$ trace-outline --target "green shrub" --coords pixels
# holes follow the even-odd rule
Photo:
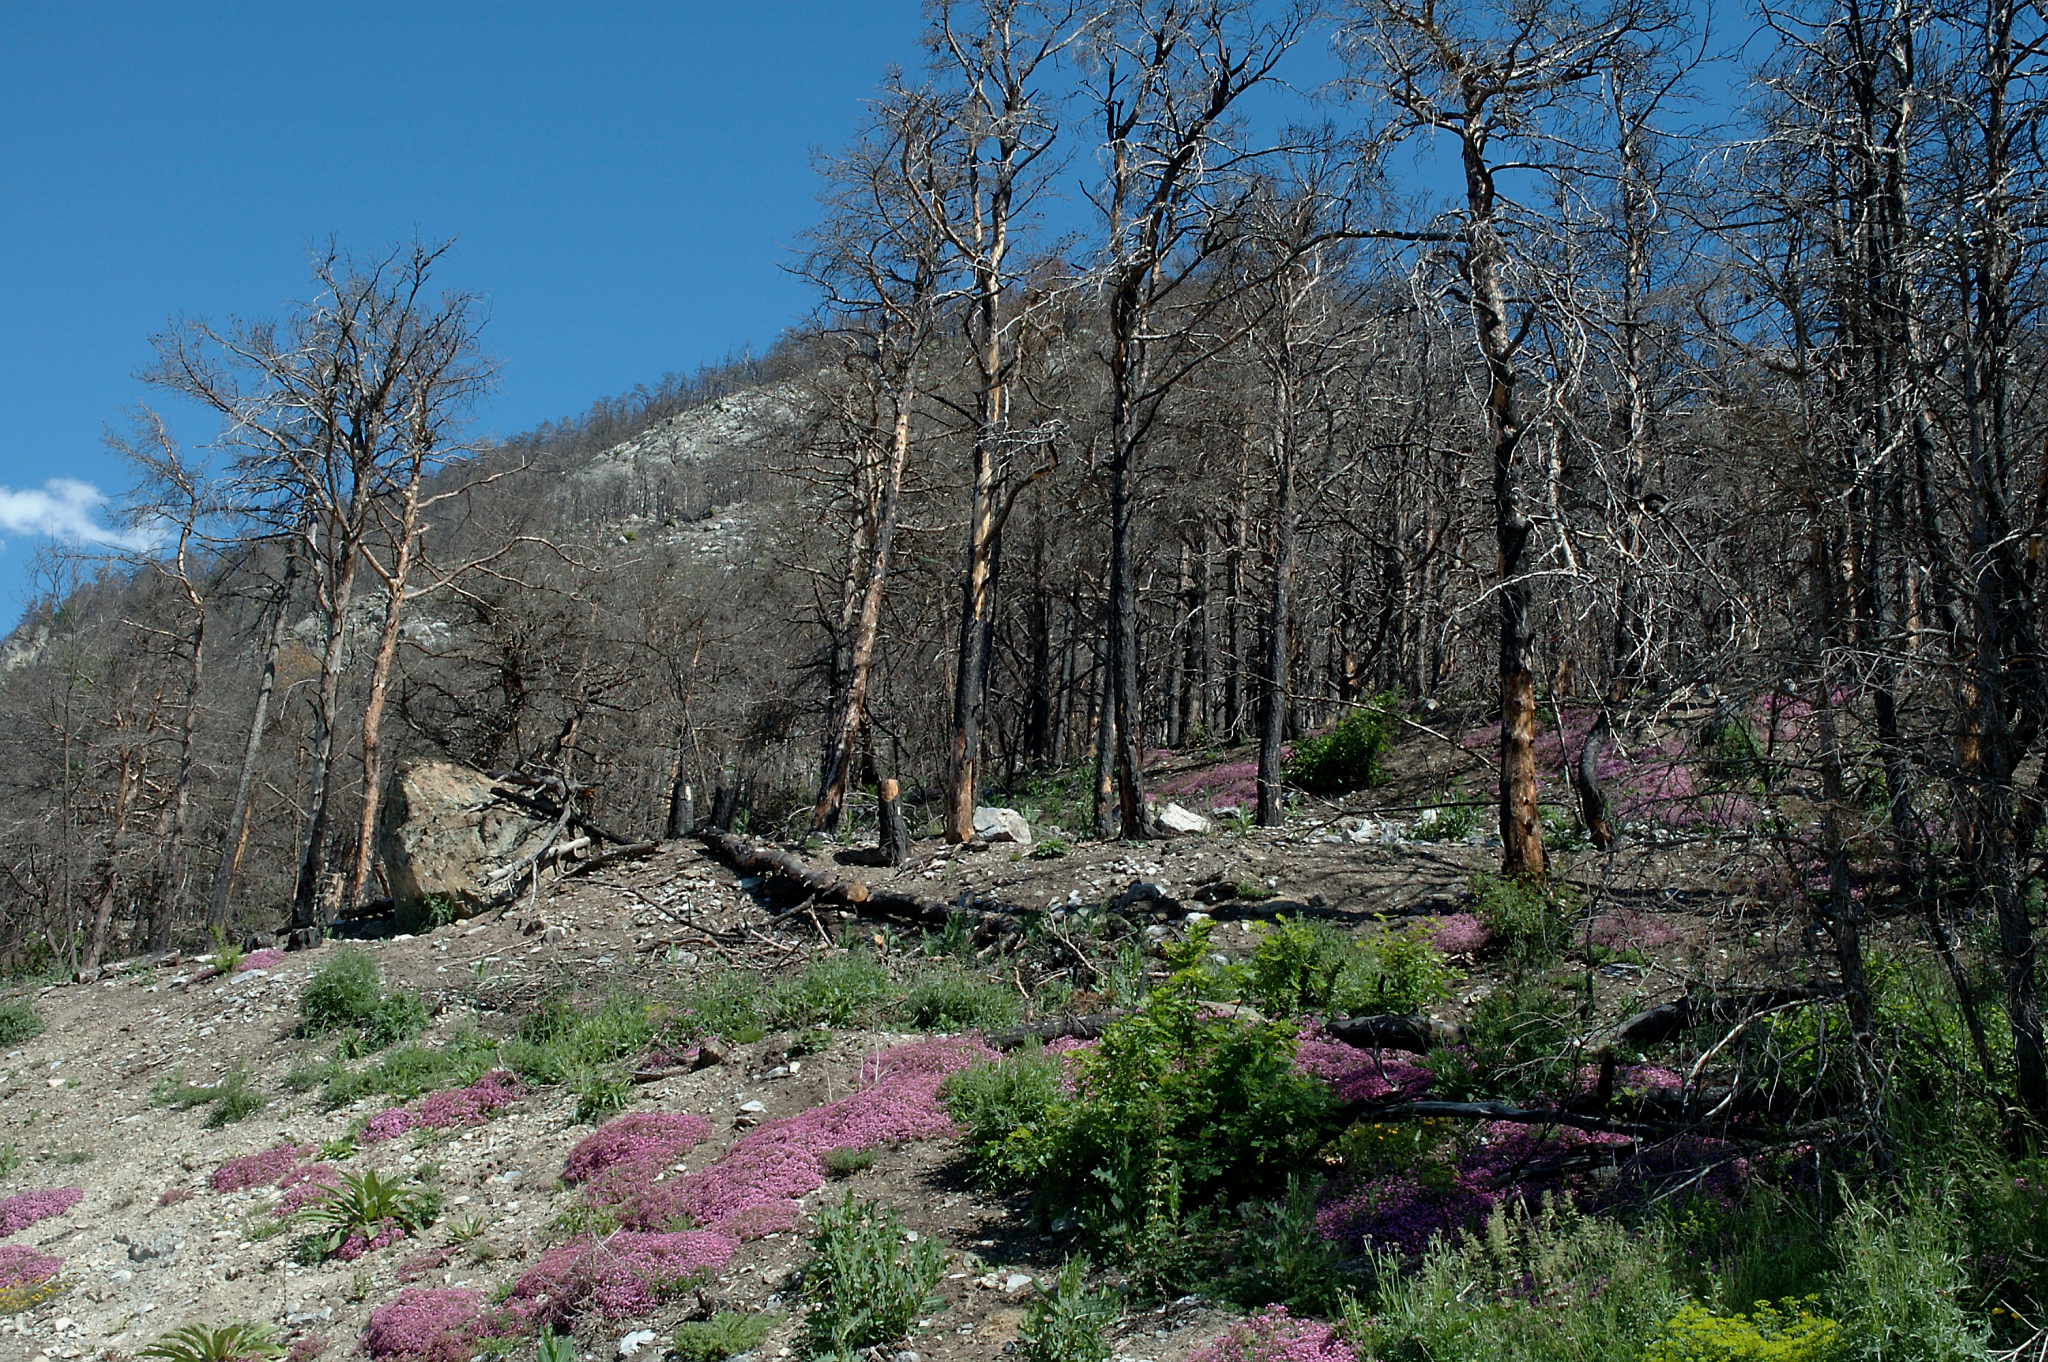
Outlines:
[[[774,1315],[757,1313],[744,1314],[721,1310],[705,1321],[686,1322],[678,1326],[673,1337],[672,1352],[682,1362],[721,1362],[730,1357],[753,1352],[762,1343],[777,1321]]]
[[[642,997],[622,993],[610,996],[598,1008],[586,1013],[576,1011],[565,998],[553,997],[543,1001],[539,1009],[522,1020],[516,1039],[502,1048],[504,1064],[532,1082],[551,1085],[582,1081],[592,1069],[628,1058],[644,1049],[655,1037],[654,1012]]]
[[[1326,923],[1282,916],[1264,934],[1244,970],[1244,995],[1270,1015],[1415,1013],[1446,996],[1449,977],[1441,956],[1419,925],[1385,931],[1365,946]]]
[[[876,1203],[857,1202],[850,1192],[842,1203],[822,1205],[816,1214],[809,1261],[803,1269],[803,1292],[809,1304],[805,1330],[816,1354],[835,1359],[850,1358],[859,1350],[905,1338],[920,1314],[938,1305],[932,1294],[944,1269],[944,1254],[929,1235],[907,1243],[898,1212]]]
[[[1071,853],[1071,846],[1067,841],[1055,835],[1041,837],[1034,845],[1030,854],[1033,859],[1044,860],[1062,859]]]
[[[1840,1326],[1833,1320],[1813,1314],[1810,1308],[1819,1298],[1811,1296],[1802,1301],[1756,1302],[1753,1313],[1722,1315],[1690,1302],[1674,1316],[1644,1354],[1644,1362],[1829,1362],[1835,1355]]]
[[[784,981],[771,993],[766,1017],[775,1029],[799,1029],[822,1025],[837,1029],[876,1020],[898,1000],[897,990],[880,964],[868,953],[857,951],[815,958],[798,978]]]
[[[1326,734],[1297,741],[1283,770],[1286,782],[1311,793],[1328,794],[1378,786],[1387,780],[1382,759],[1391,746],[1397,724],[1390,712],[1394,699],[1390,694],[1354,710]]]
[[[693,983],[674,1006],[663,1013],[662,1038],[678,1045],[712,1035],[740,1045],[760,1039],[764,1031],[759,982],[755,976],[732,970],[719,970]]]
[[[916,1030],[933,1031],[991,1030],[1016,1024],[1021,1015],[1021,1001],[1014,991],[996,982],[974,976],[959,968],[929,971],[911,984],[903,1006],[903,1019]]]
[[[341,1106],[370,1095],[386,1095],[405,1102],[443,1088],[468,1086],[497,1064],[496,1048],[471,1026],[453,1033],[441,1047],[406,1046],[389,1050],[360,1070],[350,1070],[337,1054],[316,1074],[323,1083],[322,1101],[330,1107]],[[294,1078],[304,1072],[295,1069]]]
[[[982,1074],[949,1089],[965,1112],[970,1144],[1000,1181],[1034,1188],[1052,1205],[1071,1210],[1090,1235],[1140,1259],[1152,1243],[1169,1253],[1185,1253],[1191,1241],[1180,1221],[1222,1204],[1273,1194],[1327,1137],[1334,1102],[1327,1085],[1293,1071],[1295,1023],[1220,1016],[1206,1003],[1209,923],[1200,923],[1184,944],[1168,948],[1174,974],[1151,992],[1140,1010],[1110,1025],[1096,1050],[1073,1055],[1073,1094],[1059,1092],[1056,1074],[1036,1073],[1013,1060],[999,1076]],[[1002,1122],[1023,1117],[997,1141]]]
[[[413,993],[385,993],[377,964],[366,952],[353,948],[344,950],[317,971],[301,993],[299,1034],[309,1037],[343,1032],[342,1049],[346,1057],[371,1053],[418,1036],[427,1028],[431,1017],[423,1001]]]
[[[1917,1362],[1958,1362],[1985,1357],[1985,1329],[1970,1319],[1961,1300],[1969,1285],[1962,1266],[1962,1228],[1946,1197],[1938,1201],[1922,1191],[1889,1208],[1870,1201],[1852,1201],[1832,1226],[1832,1238],[1840,1265],[1825,1283],[1824,1296],[1842,1323],[1842,1357],[1857,1362],[1883,1362],[1909,1358]]]
[[[239,1121],[263,1107],[267,1099],[253,1087],[247,1064],[238,1063],[217,1083],[209,1085],[193,1085],[185,1081],[182,1071],[175,1071],[157,1084],[151,1093],[152,1104],[182,1110],[201,1105],[209,1105],[210,1109],[205,1124],[207,1128],[219,1128]]]
[[[1347,1301],[1345,1335],[1363,1362],[1390,1362],[1394,1359],[1457,1359],[1461,1362],[1641,1362],[1645,1341],[1656,1335],[1687,1301],[1669,1268],[1664,1241],[1655,1229],[1638,1234],[1617,1223],[1582,1214],[1565,1202],[1547,1202],[1535,1211],[1496,1209],[1479,1233],[1436,1240],[1413,1271],[1388,1258],[1377,1262],[1377,1289],[1371,1302]]]
[[[33,1037],[44,1029],[44,1022],[33,1005],[28,1002],[13,1002],[0,1005],[0,1045],[12,1045]]]
[[[1336,1248],[1318,1233],[1315,1221],[1319,1188],[1316,1178],[1291,1175],[1282,1199],[1238,1208],[1246,1226],[1238,1250],[1238,1263],[1222,1282],[1224,1295],[1249,1308],[1278,1302],[1301,1314],[1329,1315],[1341,1308],[1345,1282]]]
[[[1473,876],[1472,886],[1477,902],[1473,911],[1489,930],[1494,948],[1513,962],[1534,963],[1552,958],[1563,945],[1565,934],[1566,891],[1552,889],[1537,881],[1496,877],[1482,872]]]
[[[1089,1289],[1085,1280],[1089,1266],[1085,1257],[1069,1257],[1064,1263],[1051,1291],[1040,1289],[1026,1309],[1018,1335],[1026,1362],[1108,1362],[1112,1350],[1103,1336],[1103,1330],[1121,1316],[1121,1303],[1112,1292]]]
[[[1021,1183],[1034,1176],[1039,1165],[1040,1143],[1062,1095],[1059,1060],[1034,1048],[991,1062],[972,1065],[949,1076],[942,1091],[949,1113],[962,1128],[967,1146],[989,1174],[1002,1183]]]

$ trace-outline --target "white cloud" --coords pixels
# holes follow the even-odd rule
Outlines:
[[[94,485],[73,479],[59,478],[47,481],[42,488],[17,491],[0,484],[0,531],[79,543],[89,543],[122,548],[143,548],[155,543],[155,536],[144,531],[114,528],[100,523],[108,499]]]

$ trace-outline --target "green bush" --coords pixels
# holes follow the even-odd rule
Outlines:
[[[682,1044],[712,1035],[742,1045],[760,1039],[764,1031],[759,982],[756,977],[733,970],[719,970],[693,983],[674,1006],[663,1013],[662,1036],[671,1043]]]
[[[1665,1242],[1654,1228],[1638,1234],[1615,1222],[1582,1214],[1565,1202],[1546,1202],[1540,1209],[1512,1211],[1497,1207],[1480,1232],[1436,1241],[1411,1271],[1389,1258],[1377,1262],[1377,1290],[1371,1300],[1346,1302],[1346,1336],[1363,1362],[1451,1358],[1463,1362],[1642,1362],[1642,1349],[1688,1301],[1669,1268]]]
[[[1384,931],[1368,945],[1359,943],[1326,923],[1282,916],[1265,932],[1244,970],[1244,995],[1262,1010],[1274,1016],[1418,1012],[1447,995],[1448,974],[1440,954],[1419,925]]]
[[[1665,1324],[1663,1334],[1651,1342],[1643,1362],[1828,1362],[1835,1357],[1840,1327],[1834,1320],[1813,1314],[1810,1308],[1819,1298],[1810,1296],[1803,1301],[1756,1302],[1753,1313],[1722,1315],[1690,1302]]]
[[[828,1150],[823,1161],[827,1174],[834,1178],[845,1178],[870,1169],[876,1161],[875,1149],[846,1147]]]
[[[877,1203],[858,1202],[850,1192],[842,1203],[822,1205],[816,1214],[810,1256],[802,1272],[803,1292],[809,1306],[805,1329],[816,1356],[850,1360],[859,1350],[905,1338],[920,1314],[938,1305],[932,1294],[944,1270],[945,1256],[929,1235],[907,1243],[899,1213]]]
[[[1337,1249],[1318,1233],[1315,1221],[1319,1188],[1316,1178],[1290,1175],[1285,1195],[1278,1200],[1238,1208],[1245,1225],[1235,1266],[1223,1280],[1223,1294],[1246,1308],[1279,1303],[1298,1313],[1328,1315],[1340,1309],[1346,1283]]]
[[[1074,1054],[1072,1095],[1058,1089],[1057,1074],[1017,1061],[957,1082],[948,1090],[960,1105],[971,1146],[999,1181],[1035,1189],[1053,1206],[1072,1211],[1088,1234],[1141,1260],[1155,1243],[1163,1252],[1184,1253],[1191,1245],[1181,1218],[1277,1191],[1328,1136],[1334,1101],[1326,1085],[1293,1070],[1296,1024],[1219,1016],[1203,1000],[1213,979],[1205,970],[1210,924],[1200,923],[1183,945],[1168,948],[1174,975],[1150,993],[1140,1010],[1110,1025],[1096,1050]]]
[[[1025,1362],[1108,1362],[1112,1351],[1102,1332],[1121,1315],[1121,1305],[1114,1293],[1089,1289],[1085,1280],[1089,1265],[1084,1257],[1069,1257],[1064,1263],[1051,1291],[1040,1289],[1026,1309],[1018,1334]]]
[[[33,1037],[43,1030],[44,1022],[33,1005],[27,1002],[0,1003],[0,1045],[12,1045]]]
[[[261,1109],[267,1100],[253,1085],[247,1064],[237,1063],[217,1084],[195,1085],[186,1082],[181,1071],[175,1071],[156,1085],[151,1094],[152,1104],[181,1110],[208,1104],[210,1108],[205,1124],[207,1128],[219,1128],[236,1122]]]
[[[932,970],[912,982],[901,1012],[906,1023],[919,1030],[956,1032],[977,1029],[990,1030],[1016,1024],[1021,1015],[1021,1000],[1013,990],[990,980],[976,977],[959,968]]]
[[[1566,891],[1549,888],[1540,882],[1524,879],[1502,878],[1481,872],[1473,876],[1472,888],[1477,900],[1473,911],[1489,930],[1494,949],[1514,963],[1538,963],[1552,958],[1565,944]]]
[[[743,1314],[721,1310],[705,1321],[686,1322],[678,1326],[672,1339],[672,1352],[682,1362],[724,1362],[727,1358],[753,1352],[777,1323],[776,1316],[758,1313]]]
[[[963,1128],[965,1142],[973,1156],[998,1183],[1018,1184],[1028,1181],[1039,1170],[1040,1144],[1063,1096],[1058,1059],[1034,1048],[991,1062],[972,1065],[948,1077],[942,1093],[951,1117]]]
[[[309,1037],[343,1032],[342,1049],[346,1056],[368,1054],[411,1039],[425,1031],[431,1019],[425,1003],[413,992],[384,992],[378,964],[364,951],[353,948],[344,950],[317,971],[301,993],[299,1034]]]
[[[329,1107],[338,1107],[371,1095],[386,1095],[404,1102],[442,1088],[467,1086],[497,1065],[496,1047],[472,1027],[465,1027],[453,1033],[441,1047],[405,1046],[389,1050],[360,1070],[351,1070],[337,1054],[321,1069],[295,1069],[287,1083],[311,1080],[323,1084],[322,1101]]]
[[[1390,712],[1394,699],[1390,694],[1354,710],[1326,734],[1297,742],[1283,770],[1286,782],[1311,793],[1328,794],[1378,786],[1387,780],[1382,759],[1391,746],[1397,724]]]
[[[822,1025],[837,1029],[875,1021],[897,1002],[898,992],[882,966],[868,953],[857,951],[815,958],[798,978],[783,981],[770,995],[766,1018],[775,1029],[799,1029]]]
[[[591,1012],[580,1012],[560,996],[546,998],[535,1012],[522,1019],[516,1038],[502,1048],[504,1064],[528,1080],[550,1086],[581,1081],[593,1070],[641,1052],[655,1037],[654,1011],[641,997],[619,992]]]
[[[1962,1228],[1945,1195],[1939,1199],[1916,1191],[1891,1208],[1869,1201],[1852,1201],[1831,1228],[1839,1266],[1825,1282],[1823,1295],[1842,1324],[1842,1357],[1850,1362],[1884,1362],[1909,1358],[1917,1362],[1961,1362],[1985,1357],[1985,1329],[1970,1319],[1962,1302],[1969,1285],[1962,1265]]]

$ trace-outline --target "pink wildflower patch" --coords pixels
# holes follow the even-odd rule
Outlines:
[[[368,1253],[388,1246],[406,1238],[408,1231],[394,1219],[386,1218],[379,1227],[376,1234],[367,1236],[360,1231],[350,1233],[334,1251],[333,1256],[344,1261],[352,1261]]]
[[[414,1288],[401,1293],[394,1301],[373,1311],[363,1335],[361,1352],[380,1362],[467,1362],[478,1351],[477,1340],[519,1332],[517,1319],[508,1312],[489,1305],[481,1292],[467,1289]]]
[[[390,1107],[371,1118],[357,1136],[359,1145],[368,1146],[387,1141],[415,1128],[435,1130],[484,1124],[493,1112],[525,1096],[525,1088],[518,1078],[508,1071],[495,1070],[465,1088],[431,1092],[409,1107]]]
[[[0,1289],[32,1287],[55,1278],[62,1269],[65,1259],[40,1253],[26,1246],[15,1244],[0,1245]]]
[[[659,1298],[671,1295],[688,1283],[721,1269],[737,1249],[735,1241],[721,1234],[703,1231],[666,1234],[638,1233],[621,1230],[600,1240],[582,1236],[550,1249],[515,1284],[508,1304],[531,1325],[550,1327],[590,1313],[614,1320],[642,1316],[653,1310]]]
[[[300,1146],[288,1139],[271,1148],[230,1161],[220,1166],[211,1176],[211,1187],[218,1192],[234,1192],[260,1185],[280,1185],[302,1161],[310,1159],[317,1150],[312,1146]]]
[[[417,1280],[422,1276],[445,1267],[452,1259],[457,1251],[454,1247],[445,1246],[416,1254],[402,1262],[395,1271],[399,1282],[409,1283]]]
[[[278,1183],[286,1191],[273,1210],[277,1218],[286,1218],[341,1186],[339,1173],[332,1164],[321,1162],[295,1169]]]
[[[1490,945],[1491,931],[1480,919],[1469,913],[1459,913],[1446,916],[1437,923],[1430,939],[1437,950],[1447,955],[1475,955]]]
[[[664,1229],[682,1217],[694,1224],[740,1238],[752,1238],[794,1226],[799,1198],[825,1182],[824,1156],[837,1148],[862,1149],[941,1137],[954,1129],[938,1091],[948,1075],[975,1062],[994,1059],[996,1053],[975,1040],[933,1039],[878,1053],[864,1064],[858,1092],[749,1133],[709,1168],[679,1177],[646,1181],[605,1180],[588,1189],[594,1203],[616,1208],[622,1224],[639,1229]]]
[[[1189,1362],[1358,1362],[1356,1352],[1338,1337],[1333,1326],[1323,1322],[1293,1318],[1284,1306],[1276,1305],[1232,1325],[1225,1334],[1194,1353]]]
[[[1305,1028],[1296,1044],[1294,1070],[1322,1079],[1331,1086],[1340,1102],[1365,1101],[1414,1100],[1427,1091],[1433,1079],[1432,1073],[1395,1052],[1360,1049],[1332,1039],[1319,1027]]]
[[[567,1156],[561,1177],[569,1185],[589,1181],[617,1167],[653,1174],[710,1136],[710,1125],[704,1118],[684,1113],[630,1113],[614,1119],[578,1143]]]
[[[274,948],[264,948],[250,953],[242,957],[235,966],[235,972],[257,969],[269,969],[284,964],[286,957],[285,951]]]
[[[10,1235],[41,1221],[68,1211],[83,1199],[82,1188],[71,1187],[24,1192],[0,1201],[0,1236]]]

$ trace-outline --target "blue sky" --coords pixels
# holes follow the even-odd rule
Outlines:
[[[174,317],[274,316],[307,291],[308,250],[331,233],[360,252],[418,236],[459,238],[442,280],[488,297],[487,347],[501,363],[501,385],[479,424],[507,434],[750,344],[761,348],[808,307],[805,287],[782,271],[783,250],[814,217],[810,151],[842,143],[889,62],[917,63],[918,0],[761,0],[757,3],[409,5],[13,3],[1,5],[9,38],[0,47],[0,546],[0,632],[11,626],[32,587],[25,570],[46,533],[77,536],[104,522],[97,498],[127,485],[100,438],[145,391],[132,376],[149,361],[148,339]],[[193,422],[179,433],[198,441],[211,429]]]

